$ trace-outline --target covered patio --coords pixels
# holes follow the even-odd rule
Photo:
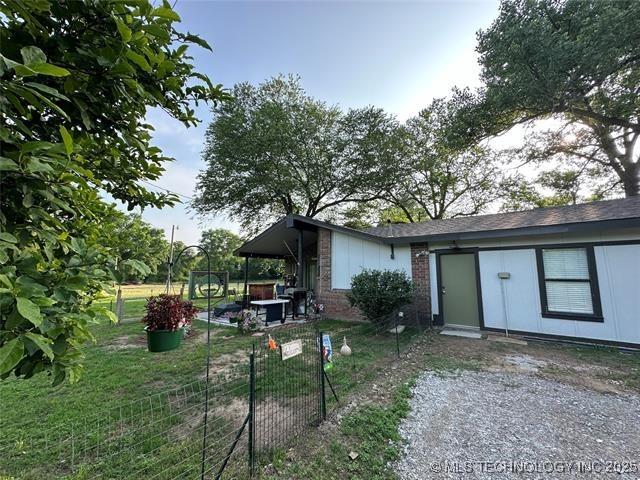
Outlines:
[[[255,295],[249,283],[249,266],[252,258],[258,258],[281,259],[285,261],[285,268],[284,285],[276,285],[276,297],[283,296],[290,296],[293,300],[295,314],[306,313],[306,307],[316,293],[318,270],[318,229],[322,222],[317,222],[307,218],[290,215],[277,222],[266,230],[244,244],[233,253],[245,259],[244,272],[245,277],[243,296],[243,307],[250,307],[252,301],[263,300]]]

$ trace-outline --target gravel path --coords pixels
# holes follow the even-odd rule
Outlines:
[[[606,395],[521,373],[465,372],[458,375],[423,374],[417,382],[411,402],[411,412],[400,427],[400,433],[407,442],[401,460],[393,466],[401,480],[450,479],[472,479],[595,478],[640,479],[640,396]],[[622,469],[629,468],[624,474],[607,474],[606,469],[617,466],[606,462],[619,462]],[[594,469],[580,474],[575,468]],[[520,473],[514,473],[514,469],[521,469]]]

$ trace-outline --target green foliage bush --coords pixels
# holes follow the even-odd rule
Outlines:
[[[192,43],[211,49],[204,41],[196,36],[177,31],[173,25],[181,19],[166,0],[162,3],[134,0],[92,2],[37,0],[30,1],[4,0],[0,6],[0,379],[12,374],[25,378],[44,371],[53,375],[54,383],[77,379],[82,369],[82,343],[93,339],[88,324],[115,318],[108,310],[94,302],[119,274],[114,268],[114,257],[102,241],[108,231],[106,218],[112,210],[103,200],[103,192],[132,208],[139,206],[160,207],[177,202],[175,195],[152,193],[142,184],[158,179],[164,171],[163,164],[171,159],[150,143],[153,128],[144,121],[149,108],[159,108],[187,126],[198,124],[192,103],[227,99],[227,95],[193,67],[186,49]],[[149,272],[141,262],[132,258],[117,265]]]
[[[372,270],[366,269],[352,277],[351,290],[346,294],[351,305],[360,309],[367,319],[374,323],[380,324],[386,321],[386,317],[396,309],[412,301],[413,285],[406,272],[398,270],[394,271],[386,270]]]

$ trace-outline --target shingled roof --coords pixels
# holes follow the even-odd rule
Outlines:
[[[375,227],[365,230],[366,233],[390,239],[428,238],[452,238],[462,234],[469,234],[480,232],[508,233],[508,231],[570,225],[589,224],[596,222],[620,221],[627,219],[640,219],[640,197],[630,197],[614,200],[600,201],[568,206],[540,208],[526,211],[484,215],[472,216],[430,221],[419,223],[391,224]]]

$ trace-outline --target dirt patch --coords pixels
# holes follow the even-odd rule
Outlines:
[[[180,441],[187,439],[196,431],[203,422],[204,417],[204,413],[201,408],[193,408],[182,414],[182,420],[177,424],[171,427],[167,433],[170,438]]]
[[[248,411],[248,399],[237,397],[234,398],[228,403],[217,405],[211,412],[214,416],[222,418],[227,423],[237,424],[238,429],[247,415]]]
[[[122,336],[114,338],[110,342],[103,345],[103,349],[111,351],[115,351],[131,349],[138,349],[146,345],[146,335],[137,335],[135,336]]]
[[[272,398],[259,400],[256,405],[256,446],[261,449],[271,449],[285,445],[298,435],[306,431],[309,425],[318,419],[319,415],[317,398],[298,397],[283,401],[278,401]]]
[[[218,355],[214,355],[211,359],[211,364],[210,377],[215,377],[216,382],[224,382],[236,379],[241,375],[243,375],[248,378],[247,372],[248,358],[246,350],[241,349],[231,353],[226,353]],[[206,380],[206,370],[200,376],[200,380]]]
[[[146,347],[147,343],[146,333],[144,333],[137,335],[126,335],[117,337],[102,345],[105,350],[114,351],[133,349],[137,349],[142,347]],[[207,331],[191,329],[183,339],[183,344],[207,344]],[[211,329],[211,338],[221,333],[220,330]]]
[[[458,363],[471,362],[481,370],[500,372],[525,373],[601,392],[614,394],[639,391],[637,379],[640,366],[640,354],[626,354],[590,347],[576,347],[571,345],[536,342],[523,345],[441,336],[434,334],[427,334],[424,340],[420,340],[418,347],[428,369],[433,362],[429,359],[438,358],[448,360],[453,364]]]
[[[190,329],[185,340],[189,340],[197,344],[207,344],[207,329],[202,330],[198,329]],[[210,332],[210,335],[212,339],[217,336],[223,333],[222,330],[218,329],[212,328]],[[232,336],[228,338],[233,338]]]

